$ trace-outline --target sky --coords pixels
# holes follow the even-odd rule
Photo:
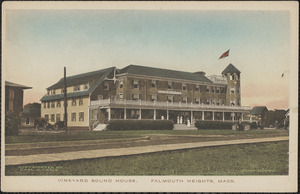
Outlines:
[[[208,75],[220,75],[230,62],[241,71],[241,84],[242,106],[266,106],[270,109],[289,109],[289,67],[291,63],[290,54],[290,15],[288,11],[258,11],[187,10],[53,10],[36,10],[6,10],[5,31],[5,62],[3,70],[5,80],[33,87],[33,88],[24,92],[24,104],[38,102],[41,97],[46,94],[46,88],[55,83],[63,76],[63,67],[67,67],[67,76],[93,71],[114,66],[122,68],[131,64],[177,70],[190,72],[203,71]],[[229,56],[223,59],[217,59],[230,48]]]

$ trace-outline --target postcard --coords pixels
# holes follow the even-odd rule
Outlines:
[[[299,4],[293,1],[243,2],[217,2],[213,1],[197,2],[154,2],[34,1],[7,1],[2,3],[2,40],[1,151],[1,190],[8,192],[297,192],[298,162],[298,44]]]

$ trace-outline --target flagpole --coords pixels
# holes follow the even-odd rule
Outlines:
[[[67,126],[67,90],[66,75],[66,67],[64,67],[64,120],[65,132],[66,132],[68,131]]]

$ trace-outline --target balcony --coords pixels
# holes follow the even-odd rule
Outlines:
[[[217,105],[199,104],[191,103],[171,102],[150,101],[136,100],[119,100],[103,99],[101,100],[92,101],[91,100],[89,108],[104,107],[118,107],[122,108],[123,107],[150,108],[160,108],[167,109],[165,108],[174,109],[184,109],[195,110],[193,109],[200,110],[208,110],[206,109],[213,110],[231,110],[246,111],[250,111],[250,107],[246,106],[233,106]]]

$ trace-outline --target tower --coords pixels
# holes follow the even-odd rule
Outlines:
[[[225,105],[232,106],[241,106],[241,102],[240,85],[240,76],[241,72],[234,66],[230,63],[224,70],[222,73],[223,76],[227,78],[227,85],[226,96],[226,100]]]

